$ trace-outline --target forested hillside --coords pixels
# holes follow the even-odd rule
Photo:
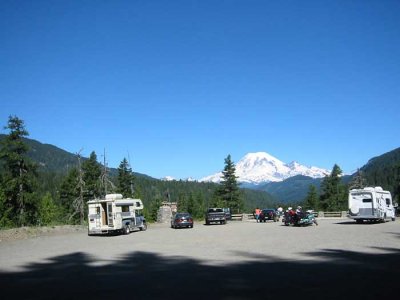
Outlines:
[[[307,196],[309,189],[310,185],[315,186],[317,192],[319,192],[324,178],[313,178],[306,176],[301,175],[297,175],[287,179],[281,182],[271,182],[260,186],[258,189],[265,191],[272,195],[278,201],[282,203],[288,203],[290,204],[302,202]],[[341,184],[347,185],[351,179],[351,176],[347,175],[341,176]]]
[[[302,201],[307,195],[308,190],[310,185],[314,185],[319,191],[322,180],[322,178],[313,178],[306,176],[301,175],[297,175],[280,182],[272,182],[264,184],[259,187],[260,190],[266,191],[283,203],[296,203]]]
[[[392,192],[393,198],[399,202],[400,192],[400,148],[398,148],[389,152],[374,158],[370,159],[366,165],[361,168],[362,173],[364,177],[366,185],[371,186],[380,186],[384,189]]]

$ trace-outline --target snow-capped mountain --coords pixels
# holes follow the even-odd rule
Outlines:
[[[174,177],[170,176],[166,176],[162,178],[161,179],[161,180],[166,181],[172,181],[176,180]]]
[[[171,176],[166,176],[160,179],[163,181],[177,181],[181,180],[189,182],[197,181],[194,178],[190,177],[189,177],[185,179],[177,179]]]
[[[235,165],[236,169],[236,176],[238,176],[238,182],[245,183],[258,184],[268,182],[278,182],[297,175],[303,175],[315,178],[320,178],[328,175],[330,171],[316,167],[308,167],[300,164],[294,161],[288,164],[283,162],[276,158],[265,152],[258,152],[254,153],[249,153],[246,155]],[[198,181],[203,181],[220,182],[222,174],[222,171],[213,175],[208,176],[201,179]]]

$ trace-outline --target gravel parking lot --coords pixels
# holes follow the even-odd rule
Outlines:
[[[18,240],[7,239],[0,242],[0,281],[2,291],[18,299],[35,299],[108,298],[112,295],[124,296],[127,290],[132,290],[137,299],[166,299],[175,298],[175,293],[189,293],[191,299],[260,299],[260,294],[267,288],[268,292],[279,297],[282,292],[296,288],[308,294],[307,298],[334,298],[361,295],[368,299],[393,293],[400,274],[400,225],[399,221],[376,224],[357,224],[346,219],[319,219],[319,226],[299,227],[285,227],[281,222],[257,223],[253,220],[243,221],[232,221],[225,225],[206,225],[196,222],[193,229],[171,229],[168,224],[151,224],[146,232],[134,232],[127,236],[87,236],[85,229]],[[368,287],[374,281],[379,291]]]

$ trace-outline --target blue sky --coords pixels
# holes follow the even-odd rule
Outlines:
[[[124,157],[129,157],[134,171],[160,178],[168,175],[177,178],[198,178],[223,170],[225,157],[230,153],[235,163],[249,152],[265,151],[285,162],[297,161],[302,164],[331,169],[336,162],[346,173],[353,172],[373,157],[400,147],[400,1],[395,1],[149,1],[0,1],[0,123],[5,126],[10,115],[15,115],[24,120],[31,139],[55,145],[74,154],[81,149],[86,157],[94,150],[101,161],[104,149],[109,167],[117,167]]]

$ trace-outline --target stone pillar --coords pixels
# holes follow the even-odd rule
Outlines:
[[[168,223],[170,222],[172,217],[177,210],[176,207],[176,203],[172,202],[163,202],[161,207],[159,209],[157,215],[157,222],[160,223]]]

